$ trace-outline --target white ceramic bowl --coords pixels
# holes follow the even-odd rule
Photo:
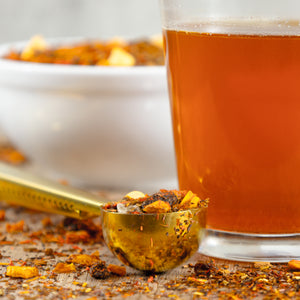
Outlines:
[[[152,67],[100,67],[44,64],[20,62],[0,59],[0,126],[11,142],[27,156],[32,164],[48,177],[68,180],[71,184],[88,188],[139,189],[148,192],[163,188],[172,188],[177,186],[170,116],[167,89],[165,68],[160,66]],[[0,46],[0,58],[11,49],[12,45]],[[18,48],[21,44],[12,46]]]

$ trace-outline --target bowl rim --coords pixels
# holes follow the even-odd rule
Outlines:
[[[46,63],[40,63],[10,60],[3,57],[8,51],[13,49],[17,50],[25,46],[29,41],[18,41],[15,42],[0,44],[0,70],[10,71],[14,72],[52,74],[62,74],[60,75],[71,74],[74,76],[99,76],[103,75],[108,76],[115,76],[116,74],[119,76],[136,76],[165,74],[166,70],[165,65],[161,66],[97,66],[75,65],[54,64]],[[85,38],[81,37],[65,38],[64,37],[47,39],[48,44],[57,44],[63,42],[75,42],[97,40],[95,39]]]

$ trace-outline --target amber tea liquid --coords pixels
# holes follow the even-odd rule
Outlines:
[[[268,34],[244,31],[240,33],[232,32],[200,33],[187,30],[165,30],[165,40],[167,51],[168,74],[178,171],[180,189],[189,189],[203,197],[210,199],[208,218],[208,228],[233,232],[256,233],[300,233],[300,36],[276,32],[280,26],[275,24],[276,29],[274,34]]]

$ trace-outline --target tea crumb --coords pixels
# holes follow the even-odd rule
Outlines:
[[[98,263],[93,265],[90,269],[90,273],[93,278],[100,279],[105,279],[109,277],[110,275],[110,274],[106,266],[105,262],[102,261]]]

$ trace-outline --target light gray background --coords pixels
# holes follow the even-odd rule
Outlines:
[[[41,34],[47,38],[73,36],[87,37],[103,39],[107,39],[114,36],[123,36],[131,38],[147,36],[161,32],[161,28],[159,6],[159,0],[0,0],[0,43],[12,43],[16,41],[26,41],[34,35]],[[0,143],[6,140],[0,127]]]
[[[105,39],[114,36],[139,37],[160,33],[161,29],[159,8],[159,4],[158,0],[0,0],[0,43],[11,42],[21,40],[27,40],[32,36],[36,34],[41,34],[48,38],[54,37],[77,36]]]

